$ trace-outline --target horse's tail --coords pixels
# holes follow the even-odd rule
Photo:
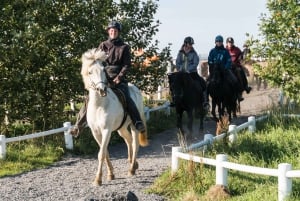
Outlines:
[[[139,142],[140,146],[144,147],[147,146],[148,146],[149,142],[148,144],[147,129],[147,125],[146,118],[144,112],[141,112],[140,114],[145,127],[145,132],[140,132],[138,138],[139,138]]]
[[[138,138],[139,138],[139,142],[140,146],[145,147],[146,145],[147,147],[149,143],[148,142],[147,135],[147,131],[143,132],[140,132]]]

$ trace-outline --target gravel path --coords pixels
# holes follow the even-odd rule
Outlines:
[[[93,156],[86,158],[70,155],[66,156],[60,161],[47,168],[33,171],[14,176],[5,177],[0,179],[0,201],[23,200],[33,200],[37,201],[42,200],[79,200],[77,201],[94,200],[126,200],[124,199],[112,199],[122,195],[126,195],[129,191],[137,196],[139,201],[161,201],[165,199],[159,195],[149,194],[144,192],[163,171],[170,167],[171,161],[171,146],[178,146],[176,129],[174,128],[155,135],[154,139],[150,140],[150,146],[140,149],[138,158],[139,166],[135,176],[131,177],[126,176],[129,165],[127,161],[127,152],[125,144],[120,144],[109,147],[111,158],[113,165],[116,179],[112,181],[108,181],[104,178],[102,186],[96,187],[92,185],[98,163],[97,162],[97,157]],[[277,101],[278,90],[270,89],[259,91],[254,91],[249,94],[244,94],[245,100],[241,103],[242,113],[243,116],[239,116],[235,121],[237,125],[246,121],[248,116],[257,114],[268,106]],[[204,133],[215,133],[215,123],[209,120],[205,121],[205,129]],[[203,134],[193,134],[193,137],[198,140],[202,140]],[[106,175],[105,168],[103,175]]]

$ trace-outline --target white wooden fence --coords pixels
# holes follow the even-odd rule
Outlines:
[[[6,138],[5,135],[0,135],[0,159],[5,159],[6,155],[6,143],[19,141],[36,138],[59,133],[64,132],[64,136],[66,148],[70,150],[74,149],[73,148],[73,140],[72,136],[69,131],[69,130],[71,127],[71,123],[69,122],[65,122],[62,128],[52,129],[54,130],[45,131],[37,133],[26,135],[9,138]]]
[[[70,133],[70,128],[72,127],[70,122],[65,122],[62,128],[59,128],[47,131],[32,134],[14,137],[10,138],[6,138],[5,135],[0,135],[0,159],[5,159],[6,155],[6,144],[10,142],[14,142],[19,141],[36,138],[45,136],[59,133],[64,132],[64,136],[66,149],[72,150],[73,148],[73,139],[71,134]],[[150,116],[150,112],[161,110],[164,110],[168,116],[170,113],[169,102],[167,101],[162,105],[155,108],[151,108],[145,107],[144,111],[146,115],[146,119],[149,120]]]
[[[224,133],[215,137],[211,134],[206,134],[203,141],[192,145],[185,149],[178,147],[172,147],[172,157],[171,170],[173,174],[179,169],[179,159],[190,160],[196,162],[214,166],[216,167],[216,184],[227,186],[227,175],[228,169],[240,171],[250,173],[271,176],[278,177],[278,200],[282,201],[288,197],[292,191],[292,178],[300,178],[300,170],[292,170],[292,165],[287,163],[282,163],[278,165],[278,169],[263,168],[259,167],[251,166],[229,162],[227,162],[227,156],[223,154],[216,155],[216,159],[205,158],[192,155],[185,152],[196,148],[201,149],[205,149],[206,145],[212,144],[215,140],[219,140],[225,137],[227,135]],[[243,129],[248,127],[250,132],[255,132],[255,122],[263,119],[267,118],[267,115],[259,118],[255,121],[255,117],[249,117],[248,122],[240,125],[241,126],[230,125],[228,133],[230,133],[229,140],[232,142],[237,139],[237,132]],[[296,117],[300,117],[300,115],[285,115],[283,116]]]

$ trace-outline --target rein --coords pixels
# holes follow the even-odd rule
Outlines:
[[[100,81],[96,83],[94,83],[94,82],[90,80],[91,82],[90,88],[91,88],[97,91],[97,90],[96,86],[101,83],[102,83],[107,86],[108,84],[108,82]]]

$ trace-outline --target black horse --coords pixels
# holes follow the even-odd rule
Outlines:
[[[173,95],[173,100],[175,104],[176,113],[177,119],[177,127],[182,135],[186,135],[183,129],[182,121],[183,113],[185,110],[188,116],[188,121],[187,126],[190,135],[192,135],[193,125],[194,116],[200,118],[200,123],[199,130],[203,130],[203,122],[206,112],[203,106],[203,88],[201,88],[200,82],[194,80],[189,73],[183,72],[175,72],[168,74],[168,77],[170,89]]]
[[[238,91],[234,89],[236,88],[234,81],[230,79],[236,79],[233,74],[229,74],[232,73],[219,64],[215,64],[210,66],[209,70],[210,74],[210,75],[207,82],[207,89],[208,93],[212,99],[212,110],[211,112],[213,116],[214,120],[219,121],[225,114],[225,109],[228,114],[230,122],[232,119],[232,114],[236,114]],[[216,106],[218,106],[218,110],[219,118],[217,118],[216,111]]]

